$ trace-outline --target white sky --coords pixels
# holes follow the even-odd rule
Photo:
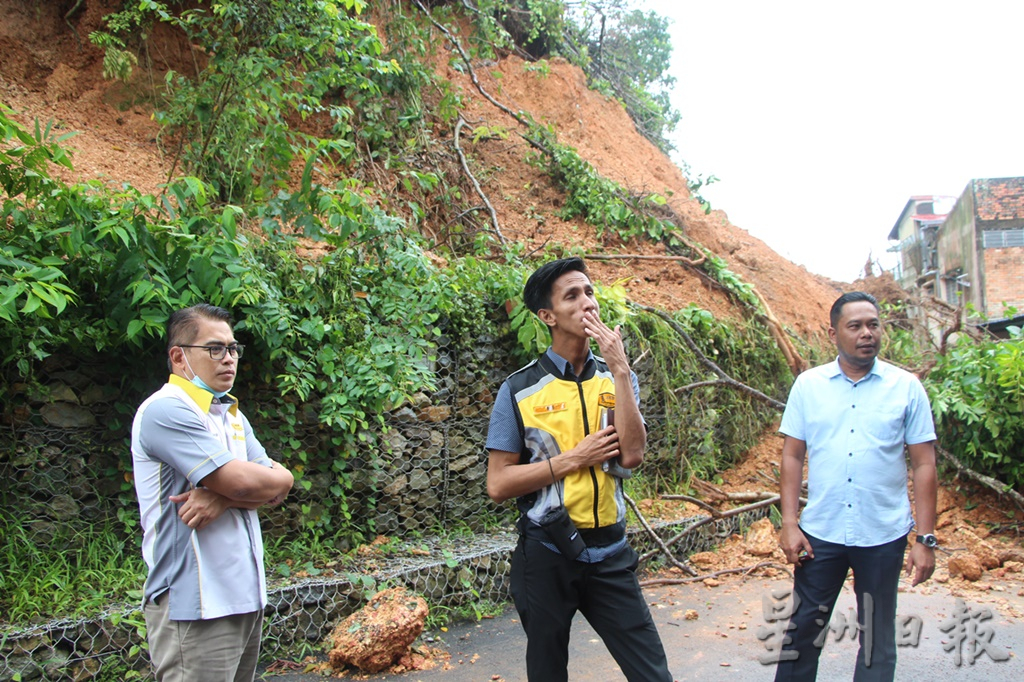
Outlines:
[[[859,276],[869,253],[890,268],[896,256],[886,253],[887,236],[910,196],[924,194],[960,195],[970,179],[1024,175],[1024,3],[1020,0],[931,0],[864,0],[860,2],[721,0],[636,0],[636,6],[672,18],[674,103],[683,116],[673,137],[677,156],[697,172],[721,179],[701,192],[715,207],[726,211],[732,223],[758,237],[783,256],[817,273],[848,282]]]

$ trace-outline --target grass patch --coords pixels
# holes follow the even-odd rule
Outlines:
[[[26,517],[0,517],[0,562],[4,567],[0,574],[0,625],[37,623],[59,617],[74,617],[93,614],[118,601],[141,601],[146,566],[134,543],[127,542],[122,531],[110,523],[78,529],[56,523],[47,525],[44,531]]]

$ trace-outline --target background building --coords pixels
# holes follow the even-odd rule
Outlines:
[[[1017,310],[1024,310],[1024,177],[971,180],[949,209],[949,197],[927,195],[911,197],[889,235],[889,240],[900,240],[893,249],[901,254],[895,277],[903,288],[918,292],[923,298],[934,297],[956,307],[963,306],[967,318],[976,321],[1000,321],[1017,315]]]

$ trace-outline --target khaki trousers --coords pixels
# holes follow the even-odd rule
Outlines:
[[[168,618],[168,593],[164,592],[154,602],[147,602],[144,611],[148,634],[149,651],[157,682],[250,682],[254,680],[259,655],[263,611],[228,616],[207,620],[175,621]]]

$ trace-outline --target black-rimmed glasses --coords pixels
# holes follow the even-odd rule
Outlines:
[[[235,358],[241,358],[244,350],[244,345],[235,343],[227,346],[221,345],[191,345],[177,344],[182,348],[201,348],[208,351],[212,360],[222,360],[228,352]]]

